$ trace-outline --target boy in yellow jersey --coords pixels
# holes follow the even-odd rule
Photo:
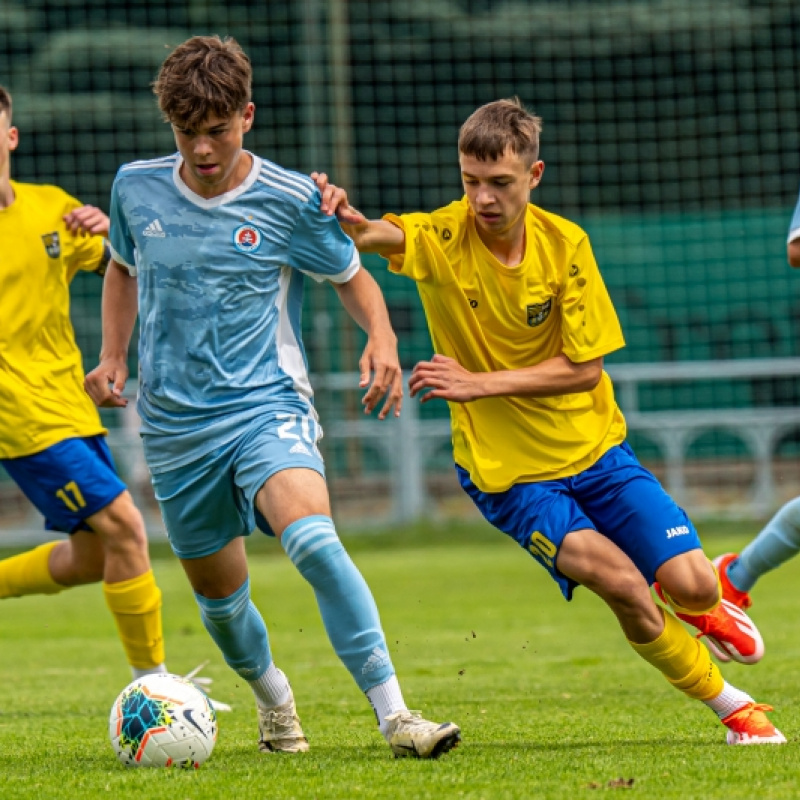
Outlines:
[[[680,618],[696,626],[723,659],[754,664],[763,654],[763,642],[755,626],[741,610],[721,599],[718,576],[703,552],[693,524],[649,472],[640,465],[625,441],[626,427],[603,363],[604,356],[625,346],[620,327],[585,234],[577,225],[530,204],[529,195],[541,181],[545,165],[539,158],[540,119],[524,109],[517,100],[501,100],[479,108],[461,127],[459,155],[465,198],[436,211],[367,220],[324,175],[312,174],[323,193],[323,211],[335,215],[361,251],[380,253],[389,259],[389,270],[416,281],[437,355],[415,366],[410,381],[411,396],[447,400],[451,414],[453,451],[460,483],[489,522],[514,539],[549,571],[567,600],[581,583],[609,604],[634,651],[662,672],[676,688],[708,705],[726,725],[729,744],[785,743],[764,712],[772,709],[725,682],[702,640],[693,638],[670,611],[654,603],[650,584]]]
[[[99,209],[81,204],[58,187],[18,183],[10,179],[10,156],[18,144],[18,129],[12,125],[12,101],[9,92],[0,88],[0,320],[0,462],[45,518],[45,528],[69,533],[69,539],[54,541],[0,562],[0,599],[33,594],[54,594],[73,586],[102,581],[105,598],[113,616],[134,677],[165,670],[161,615],[161,594],[151,570],[144,521],[116,472],[97,410],[84,390],[82,362],[69,317],[69,283],[79,269],[103,273],[110,256],[103,236],[108,232],[109,218]]]

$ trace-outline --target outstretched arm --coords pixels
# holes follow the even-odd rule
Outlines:
[[[547,397],[589,391],[597,385],[602,375],[603,357],[580,363],[573,362],[563,354],[530,367],[492,372],[471,372],[462,366],[454,359],[438,354],[430,361],[419,362],[414,368],[409,383],[411,397],[422,393],[421,402],[438,399],[464,403],[487,397],[516,396]]]
[[[321,211],[329,216],[336,216],[342,228],[354,242],[359,252],[377,253],[386,257],[405,252],[405,232],[386,220],[370,220],[350,204],[345,190],[330,183],[326,174],[314,172],[310,174],[322,194]]]
[[[397,348],[397,339],[390,322],[388,311],[380,288],[375,280],[365,269],[361,267],[348,283],[334,284],[342,304],[353,319],[367,334],[367,343],[359,362],[360,378],[359,387],[364,388],[369,387],[362,400],[366,414],[370,414],[383,397],[385,401],[378,415],[378,419],[384,419],[393,408],[394,415],[399,416],[402,405],[402,375]]]
[[[104,280],[102,303],[102,344],[99,365],[86,376],[84,387],[96,405],[103,407],[125,407],[129,402],[121,396],[128,376],[127,357],[128,349],[138,311],[137,279],[130,275],[125,267],[112,260]]]

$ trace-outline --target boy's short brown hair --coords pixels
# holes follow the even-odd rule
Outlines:
[[[10,93],[2,86],[0,86],[0,114],[5,113],[7,118],[7,123],[11,126],[12,112],[12,99]]]
[[[244,110],[251,98],[252,70],[249,58],[235,40],[229,37],[223,40],[218,36],[195,36],[176,47],[163,63],[153,86],[162,113],[166,121],[180,126],[191,127],[199,124],[211,116],[227,119]]]
[[[495,101],[480,107],[465,121],[460,130],[458,144],[459,152],[482,161],[497,160],[509,149],[524,160],[528,166],[532,164],[539,158],[539,135],[542,129],[542,122],[541,118],[526,110],[517,97]]]

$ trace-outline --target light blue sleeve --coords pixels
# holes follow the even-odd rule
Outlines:
[[[800,197],[799,195],[790,225],[788,239],[787,243],[800,238]]]
[[[317,280],[328,279],[335,283],[343,283],[349,281],[360,267],[360,262],[353,242],[342,230],[336,218],[325,215],[320,210],[321,194],[316,188],[314,194],[303,206],[295,226],[289,246],[289,265],[309,275]]]
[[[129,227],[123,211],[123,200],[120,194],[121,190],[119,173],[112,186],[110,206],[110,227],[109,240],[113,259],[128,268],[131,275],[136,275],[135,252],[135,245],[131,235]]]

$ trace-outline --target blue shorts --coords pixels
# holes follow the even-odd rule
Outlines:
[[[514,539],[546,568],[569,601],[576,583],[559,572],[555,566],[559,548],[568,532],[584,529],[596,530],[616,544],[634,563],[650,585],[654,582],[657,569],[672,557],[702,547],[697,532],[686,514],[665,491],[653,475],[641,465],[628,445],[624,443],[610,449],[591,467],[575,476],[556,480],[516,484],[503,493],[484,493],[473,484],[465,470],[456,466],[461,485],[490,523]]]
[[[275,535],[255,506],[256,495],[268,478],[280,471],[289,468],[310,468],[324,476],[324,463],[317,446],[322,434],[318,421],[310,414],[271,411],[247,423],[238,437],[203,458],[172,470],[152,474],[152,480],[172,549],[179,558],[188,559],[204,557],[217,552],[235,538],[248,535],[257,527],[269,535]]]
[[[45,516],[45,529],[71,533],[81,530],[92,530],[85,520],[107,506],[127,488],[116,473],[112,456],[104,435],[66,439],[38,453],[28,456],[0,460],[7,472],[33,504]]]

